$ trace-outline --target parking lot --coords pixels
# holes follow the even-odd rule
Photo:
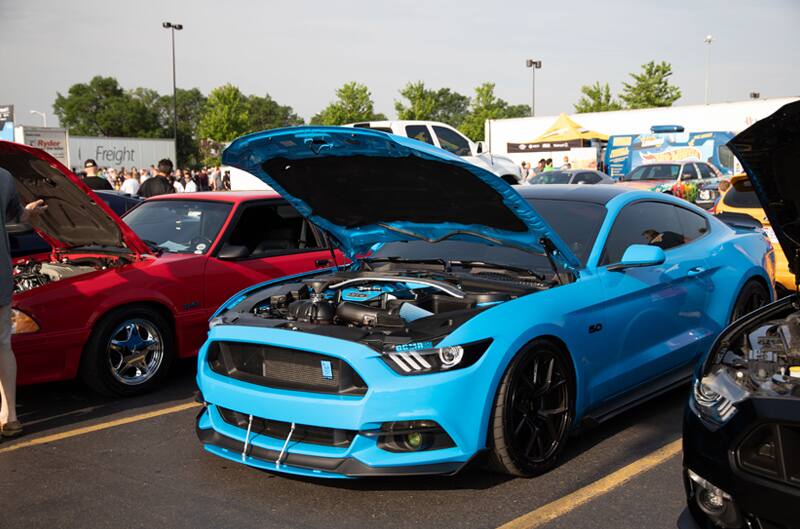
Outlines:
[[[572,440],[560,466],[544,476],[528,480],[506,478],[473,467],[456,476],[336,481],[313,480],[279,476],[228,462],[203,451],[194,434],[194,417],[199,408],[194,401],[194,364],[190,361],[179,364],[166,388],[144,397],[118,401],[100,398],[76,382],[27,387],[20,390],[19,407],[27,436],[0,444],[0,497],[4,506],[1,527],[241,527],[417,527],[524,528],[618,527],[693,528],[685,509],[680,473],[680,419],[687,387],[673,391]]]

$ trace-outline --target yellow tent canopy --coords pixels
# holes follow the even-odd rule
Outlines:
[[[508,152],[534,152],[568,150],[573,147],[581,147],[588,146],[590,140],[608,140],[608,135],[586,129],[574,121],[562,112],[554,123],[541,135],[536,139],[526,142],[508,143]]]

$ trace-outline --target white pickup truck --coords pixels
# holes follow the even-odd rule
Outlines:
[[[392,120],[351,123],[344,126],[373,129],[419,140],[441,148],[459,156],[472,163],[480,166],[493,172],[510,184],[515,185],[521,182],[521,171],[514,161],[504,156],[493,155],[486,152],[483,146],[483,142],[474,143],[456,129],[444,123],[431,121]]]

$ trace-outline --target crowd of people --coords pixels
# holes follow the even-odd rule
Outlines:
[[[531,166],[530,162],[524,161],[521,164],[521,172],[525,181],[530,181],[537,175],[541,173],[555,170],[552,158],[545,159],[540,159],[536,166]],[[571,169],[571,164],[568,156],[564,156],[563,163],[559,168],[561,170],[566,170]]]
[[[99,167],[94,159],[87,159],[82,170],[78,174],[89,187],[95,190],[118,190],[133,195],[147,197],[176,192],[178,193],[204,191],[225,191],[231,188],[229,171],[223,171],[220,166],[202,168],[198,170],[190,169],[175,169],[171,159],[161,159],[158,164],[140,168],[133,167],[127,168]]]

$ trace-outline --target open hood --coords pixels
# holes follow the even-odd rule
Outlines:
[[[305,217],[336,239],[342,251],[352,259],[365,254],[374,244],[399,241],[457,239],[519,248],[544,253],[542,239],[551,240],[554,258],[567,268],[578,268],[579,261],[550,226],[514,189],[490,171],[469,163],[446,151],[418,141],[368,129],[336,127],[296,127],[255,133],[235,140],[223,153],[223,163],[250,172],[282,195]]]
[[[148,248],[122,220],[73,173],[44,151],[22,144],[0,141],[0,166],[10,172],[14,178],[22,206],[38,199],[43,199],[48,208],[36,221],[35,230],[56,249],[64,249],[89,246],[125,249],[137,254],[149,252]]]
[[[747,173],[760,202],[788,260],[790,269],[795,273],[795,257],[800,249],[800,180],[797,175],[800,158],[800,102],[793,102],[782,107],[769,117],[760,120],[736,136],[727,144],[736,155]]]

